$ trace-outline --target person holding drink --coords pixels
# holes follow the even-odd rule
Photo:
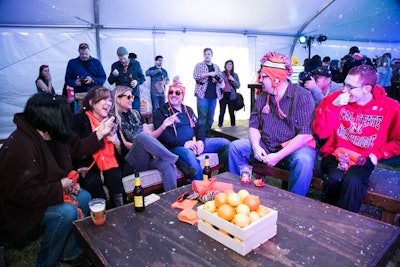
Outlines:
[[[95,131],[86,138],[82,140],[71,131],[71,115],[68,103],[64,97],[50,94],[39,93],[32,96],[27,102],[24,112],[15,114],[14,119],[17,128],[5,142],[0,150],[0,166],[2,170],[0,174],[0,242],[15,242],[25,237],[37,226],[44,226],[44,233],[35,266],[58,266],[60,261],[72,262],[77,259],[80,252],[73,230],[72,222],[79,218],[80,210],[83,217],[88,213],[88,203],[91,198],[90,194],[75,184],[77,178],[70,175],[72,168],[72,159],[92,154],[103,145],[101,140],[110,133],[114,126],[113,119],[103,120]],[[64,201],[73,188],[75,192],[76,201]]]

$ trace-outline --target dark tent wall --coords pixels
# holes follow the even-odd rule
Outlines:
[[[308,55],[308,50],[296,41],[300,34],[311,36],[326,35],[329,39],[323,43],[314,42],[311,48],[311,55],[329,56],[333,59],[339,59],[348,53],[349,48],[354,45],[360,46],[361,53],[373,58],[388,52],[395,58],[400,58],[400,1],[394,0],[376,1],[372,0],[334,1],[311,0],[305,1],[279,0],[255,0],[245,1],[237,0],[201,1],[169,0],[127,1],[97,0],[90,1],[28,0],[0,0],[0,91],[0,139],[5,139],[14,128],[12,120],[13,114],[22,111],[26,101],[36,90],[34,82],[38,75],[39,65],[49,64],[56,92],[60,93],[64,82],[65,70],[68,60],[78,56],[77,48],[80,42],[87,42],[90,46],[92,56],[100,58],[108,76],[111,64],[117,60],[116,49],[120,46],[125,46],[128,50],[136,53],[144,71],[154,64],[154,56],[160,54],[164,56],[164,64],[171,78],[178,74],[187,89],[185,103],[195,107],[195,99],[193,95],[194,84],[192,74],[194,65],[203,60],[202,51],[204,47],[212,47],[214,51],[213,61],[221,67],[227,59],[233,59],[242,83],[241,89],[248,107],[249,99],[247,83],[251,82],[259,65],[259,60],[265,52],[274,50],[298,57],[301,63]],[[148,99],[148,80],[141,86],[142,98]],[[248,110],[238,112],[238,119],[248,119]]]

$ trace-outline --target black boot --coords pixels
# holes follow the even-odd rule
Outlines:
[[[196,169],[195,169],[190,166],[185,162],[182,159],[178,158],[178,159],[175,163],[175,164],[177,167],[182,173],[186,178],[190,178],[194,177],[197,173]]]
[[[120,194],[116,194],[110,197],[110,200],[112,208],[124,205],[123,200],[123,196],[121,192]]]

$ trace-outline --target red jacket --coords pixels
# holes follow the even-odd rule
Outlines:
[[[353,103],[339,107],[333,105],[332,103],[343,91],[335,92],[325,97],[315,111],[315,119],[312,125],[314,131],[320,138],[325,139],[327,138],[327,142],[319,149],[324,157],[332,153],[336,148],[341,147],[349,149],[360,154],[367,158],[371,152],[376,155],[378,159],[391,157],[400,154],[400,104],[396,101],[387,97],[384,89],[378,85],[372,88],[373,98],[370,102],[363,106]]]

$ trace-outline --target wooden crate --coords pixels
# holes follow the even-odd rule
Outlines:
[[[278,211],[268,208],[270,212],[255,222],[254,222],[243,228],[241,228],[203,209],[203,205],[198,207],[198,230],[204,233],[214,239],[243,256],[259,246],[277,234],[277,221]],[[230,234],[232,236],[228,236],[217,230],[221,229]]]

